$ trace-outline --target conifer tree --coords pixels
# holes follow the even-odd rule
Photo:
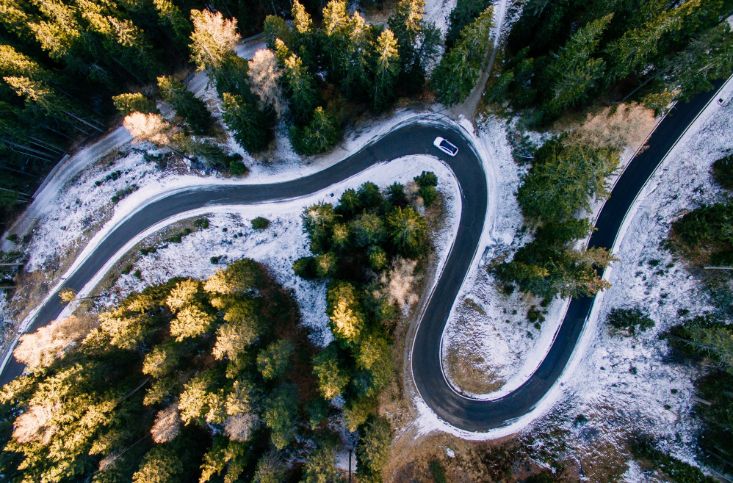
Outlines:
[[[273,130],[275,118],[274,111],[269,106],[262,110],[255,104],[246,100],[243,97],[224,92],[222,101],[224,123],[234,132],[234,137],[250,154],[266,149],[273,137]]]
[[[459,40],[454,47],[447,52],[433,74],[432,83],[438,94],[440,101],[450,105],[459,102],[465,99],[472,90],[480,76],[481,70],[487,59],[491,46],[491,41],[489,35],[492,24],[493,9],[489,7],[473,22],[465,27],[461,32]]]
[[[559,51],[556,57],[547,67],[545,77],[548,83],[549,87],[544,104],[544,110],[551,117],[556,116],[566,109],[581,104],[602,82],[605,70],[605,61],[600,58],[593,57],[602,35],[614,16],[610,14],[597,20],[592,21],[580,28]]]
[[[214,70],[220,67],[225,58],[236,46],[240,39],[237,29],[237,19],[225,19],[220,12],[214,13],[208,10],[191,10],[191,17],[193,25],[193,31],[190,38],[191,60],[199,70]]]
[[[399,53],[396,39],[393,32],[388,29],[386,29],[381,32],[373,46],[374,52],[373,69],[373,90],[371,102],[372,108],[376,111],[380,111],[386,108],[393,100],[395,96],[394,90],[395,86],[395,82],[399,73]]]

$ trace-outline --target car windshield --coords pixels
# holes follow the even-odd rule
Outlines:
[[[442,147],[450,151],[451,152],[456,152],[457,150],[457,148],[446,140],[441,140],[440,144],[441,146]]]

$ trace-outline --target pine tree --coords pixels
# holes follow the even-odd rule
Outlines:
[[[436,52],[437,44],[440,40],[440,33],[434,26],[426,24],[423,20],[425,7],[425,0],[399,0],[392,15],[388,21],[388,26],[395,36],[397,40],[400,59],[402,82],[407,92],[414,92],[420,89],[424,83],[425,69],[432,61]]]
[[[605,72],[605,63],[603,59],[592,57],[606,28],[614,16],[610,14],[602,18],[589,22],[574,33],[557,54],[554,60],[547,66],[545,75],[549,88],[543,106],[544,111],[548,116],[553,117],[558,115],[565,110],[585,102],[594,90],[600,86]]]
[[[553,222],[562,223],[573,218],[579,210],[589,208],[589,197],[605,197],[605,178],[614,170],[618,163],[618,153],[608,148],[595,148],[562,138],[547,142],[538,152],[533,165],[517,193],[518,200],[525,216],[536,222],[543,223]]]
[[[388,459],[391,440],[391,428],[389,423],[385,418],[378,416],[373,416],[367,423],[363,429],[359,444],[356,451],[358,464],[358,475],[362,477],[379,479],[381,475],[382,469]]]
[[[212,115],[208,110],[205,103],[188,90],[181,82],[175,80],[169,76],[160,76],[157,80],[158,87],[163,98],[166,102],[170,103],[175,110],[177,115],[181,117],[194,133],[199,134],[207,134],[211,132],[214,122]]]
[[[372,62],[373,82],[373,91],[371,101],[372,109],[376,111],[381,111],[391,104],[395,96],[394,90],[397,77],[399,73],[399,62],[400,58],[398,48],[397,40],[391,30],[386,29],[381,32],[373,46],[374,52],[374,58]]]
[[[199,70],[214,70],[220,67],[227,54],[234,50],[240,39],[237,29],[237,19],[225,19],[220,12],[214,13],[208,10],[191,10],[191,17],[193,25],[193,31],[190,38],[191,60]]]
[[[295,54],[289,51],[282,41],[276,42],[276,51],[280,60],[283,65],[283,78],[291,116],[296,124],[302,125],[307,123],[310,119],[318,101],[318,95],[314,78],[304,65],[302,59]]]
[[[314,373],[318,381],[318,387],[323,399],[330,400],[341,394],[346,387],[349,381],[349,376],[342,369],[338,357],[338,350],[334,344],[332,344],[315,356],[313,362],[313,367]]]
[[[155,103],[139,92],[132,93],[124,93],[112,97],[112,102],[119,113],[125,115],[135,112],[150,113],[157,113],[158,111]]]
[[[327,295],[328,311],[332,330],[337,339],[344,341],[346,343],[354,343],[357,341],[365,322],[364,316],[360,307],[355,287],[351,283],[340,281],[336,281],[329,287]]]
[[[341,134],[339,128],[332,116],[320,106],[313,111],[313,115],[311,121],[305,126],[301,128],[296,126],[291,127],[290,138],[294,148],[299,154],[312,155],[322,153],[332,148],[339,141]]]
[[[436,69],[431,80],[441,102],[450,105],[464,100],[472,90],[480,76],[482,68],[485,63],[491,47],[491,41],[489,35],[492,24],[493,11],[490,6],[473,22],[464,28],[456,45],[447,52]]]
[[[246,101],[243,97],[224,92],[222,99],[223,115],[224,122],[234,133],[235,139],[250,153],[258,152],[266,148],[274,137],[273,130],[275,119],[274,111],[268,107],[264,110],[260,110],[257,105]]]
[[[425,220],[410,206],[404,208],[398,207],[388,215],[388,223],[387,221],[390,240],[398,252],[402,255],[409,258],[415,258],[425,253],[427,240],[427,228]]]
[[[157,13],[161,23],[172,31],[172,36],[180,48],[185,48],[188,39],[191,33],[192,27],[190,21],[186,18],[181,9],[170,0],[153,0],[153,4]]]
[[[271,380],[276,379],[284,374],[290,363],[290,359],[294,351],[294,346],[289,340],[279,340],[269,345],[258,353],[257,358],[257,365],[261,375],[266,380]]]
[[[265,424],[270,430],[270,435],[273,446],[279,450],[283,449],[289,445],[296,433],[296,428],[295,423],[297,412],[297,395],[295,386],[285,384],[277,387],[265,403],[265,408],[263,414],[263,420]]]
[[[666,70],[671,75],[672,81],[682,89],[683,97],[689,97],[699,92],[710,90],[713,86],[712,81],[725,78],[733,69],[733,34],[729,25],[725,22],[706,31],[691,41],[687,48],[670,61]]]
[[[460,33],[464,27],[474,21],[484,10],[490,6],[491,2],[486,0],[458,0],[449,17],[450,26],[446,35],[445,44],[447,49],[453,47],[459,37]]]

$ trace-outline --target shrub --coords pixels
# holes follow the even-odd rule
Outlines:
[[[714,162],[712,166],[712,171],[715,181],[722,187],[729,190],[733,190],[733,155],[729,155]]]
[[[316,266],[314,257],[303,257],[296,260],[293,264],[293,269],[294,273],[302,278],[307,279],[313,279],[317,278]]]
[[[209,219],[205,217],[201,217],[203,218],[199,218],[194,221],[194,226],[198,229],[208,229],[210,225]]]
[[[256,230],[263,230],[269,227],[270,223],[270,222],[267,218],[261,217],[255,217],[251,222],[252,228]]]
[[[639,308],[615,308],[608,314],[607,322],[612,329],[616,332],[628,335],[634,335],[639,331],[644,331],[649,329],[655,325],[653,320]]]

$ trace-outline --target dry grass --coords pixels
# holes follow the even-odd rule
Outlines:
[[[573,135],[583,143],[598,147],[611,147],[621,150],[628,146],[636,148],[640,146],[655,127],[656,122],[654,111],[638,103],[630,103],[611,107],[607,107],[588,113],[580,126],[574,130]]]
[[[504,380],[498,377],[490,370],[482,369],[486,366],[485,361],[479,354],[463,353],[459,350],[453,349],[448,353],[444,368],[450,380],[462,390],[470,392],[474,394],[482,394],[494,391],[498,389],[504,384]]]

